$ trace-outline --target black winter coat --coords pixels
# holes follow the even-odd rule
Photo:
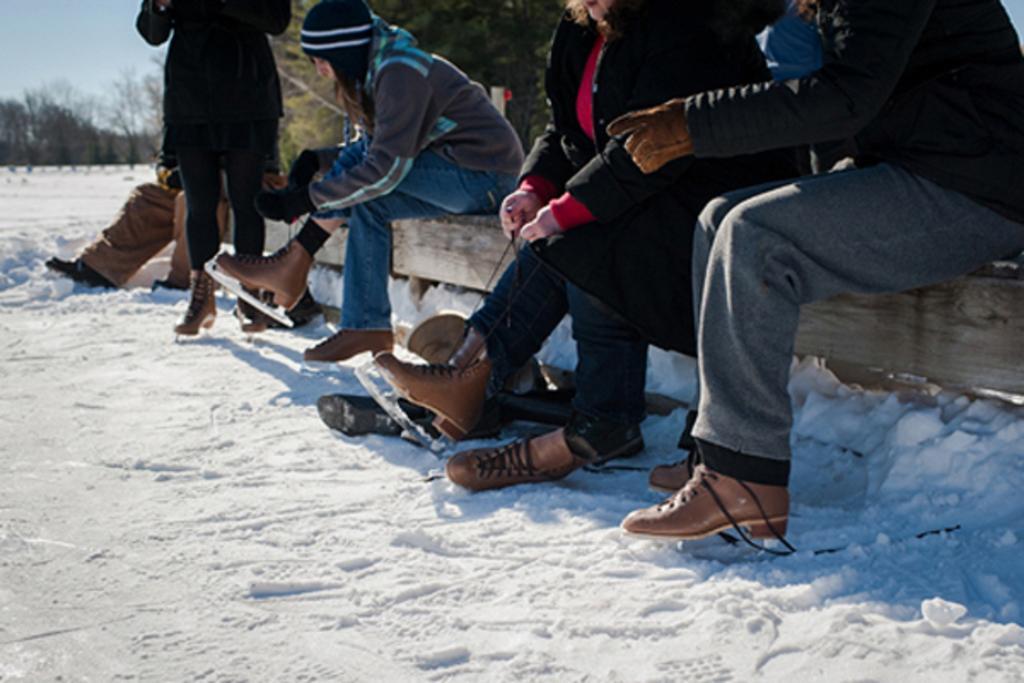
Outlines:
[[[136,22],[137,30],[149,44],[156,46],[172,37],[165,66],[164,121],[170,125],[254,121],[280,118],[283,114],[280,85],[275,63],[266,34],[278,35],[287,28],[291,17],[290,0],[175,0],[172,9],[164,13],[153,10],[150,0],[144,0]]]
[[[697,157],[719,157],[791,145],[854,137],[860,165],[886,160],[945,187],[965,194],[1013,220],[1024,222],[1024,65],[1017,36],[999,0],[821,0],[817,20],[824,43],[823,69],[801,80],[698,95],[686,103],[688,121]]]
[[[621,140],[608,138],[604,127],[619,115],[705,90],[764,80],[771,77],[750,31],[727,41],[710,28],[720,22],[719,9],[733,1],[651,0],[619,39],[606,44],[598,61],[593,108],[597,144],[589,139],[578,124],[575,104],[585,64],[598,34],[565,18],[556,29],[546,74],[546,88],[551,110],[551,124],[535,144],[524,166],[523,176],[541,175],[585,204],[598,221],[533,245],[541,259],[586,292],[595,296],[657,346],[695,355],[691,275],[692,238],[696,220],[705,203],[724,192],[795,174],[790,151],[724,160],[676,160],[650,176],[642,173],[625,151]]]

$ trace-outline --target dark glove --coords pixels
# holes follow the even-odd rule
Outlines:
[[[288,182],[290,187],[301,187],[309,184],[320,169],[320,163],[318,155],[313,150],[307,149],[302,151],[292,164],[288,176]]]
[[[258,194],[255,201],[256,210],[263,216],[270,219],[283,221],[291,223],[304,214],[314,212],[317,208],[310,198],[308,184],[297,188],[292,188],[279,191],[265,191]]]
[[[645,173],[653,173],[670,161],[693,154],[693,144],[690,136],[685,114],[685,98],[679,98],[651,108],[623,115],[612,122],[607,128],[607,133],[611,136],[629,135],[624,147],[636,165]]]

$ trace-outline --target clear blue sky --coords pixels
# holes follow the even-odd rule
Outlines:
[[[0,98],[20,98],[24,91],[63,78],[84,93],[102,95],[108,86],[123,70],[134,67],[138,75],[159,71],[152,58],[162,52],[146,45],[134,30],[134,19],[140,5],[139,0],[0,0]],[[1024,34],[1024,0],[1003,0],[1019,32]]]

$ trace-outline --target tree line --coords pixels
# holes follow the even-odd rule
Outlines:
[[[160,126],[159,113],[162,84],[158,75],[139,77],[129,70],[112,82],[104,99],[83,95],[65,81],[53,82],[25,92],[21,99],[0,98],[0,165],[80,165],[149,162],[158,146]]]

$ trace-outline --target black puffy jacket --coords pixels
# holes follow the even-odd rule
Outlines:
[[[735,31],[726,14],[735,10],[738,0],[683,2],[679,0],[651,0],[626,27],[623,37],[606,44],[599,58],[593,104],[596,141],[590,141],[578,123],[575,104],[586,62],[597,37],[595,30],[564,18],[556,29],[546,74],[546,89],[551,109],[551,124],[536,142],[525,164],[523,175],[541,175],[585,204],[598,221],[533,245],[542,260],[583,290],[598,298],[656,346],[695,354],[691,275],[692,236],[698,214],[709,200],[725,192],[795,174],[790,150],[730,159],[682,159],[670,163],[654,174],[644,175],[632,161],[619,140],[607,137],[605,125],[624,113],[713,88],[760,81],[771,77],[751,32]]]
[[[165,122],[171,125],[253,121],[279,118],[283,114],[280,85],[274,60],[266,34],[278,35],[286,29],[291,17],[290,0],[175,0],[168,12],[155,11],[150,0],[144,0],[136,22],[138,31],[148,43],[155,46],[171,39],[165,70],[164,112]]]
[[[959,191],[1011,219],[1024,222],[1024,68],[1018,38],[999,0],[821,0],[817,20],[823,40],[824,64],[819,71],[801,80],[705,93],[690,99],[686,111],[697,157],[709,158],[840,138],[854,138],[861,166],[881,160],[893,163],[949,189]]]

